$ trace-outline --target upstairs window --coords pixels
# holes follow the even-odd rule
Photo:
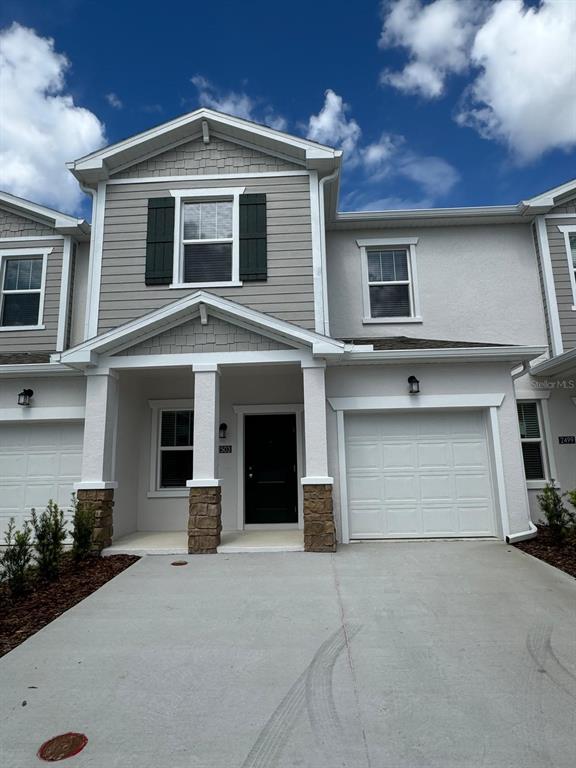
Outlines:
[[[576,305],[576,231],[569,233],[569,239],[571,262],[573,287],[574,291],[574,302]]]
[[[36,328],[40,325],[42,308],[44,273],[44,255],[22,256],[10,254],[1,259],[1,296],[0,327],[5,328],[31,327]]]
[[[419,312],[415,265],[415,252],[416,238],[409,238],[405,240],[385,239],[379,240],[369,239],[356,241],[361,248],[364,307],[364,322],[421,322],[421,317]]]
[[[546,480],[542,432],[538,404],[534,401],[519,401],[517,405],[520,433],[523,457],[526,480]]]
[[[184,283],[204,283],[227,282],[232,280],[233,223],[233,200],[223,200],[220,201],[184,202],[182,210],[182,266]]]
[[[193,446],[193,410],[168,409],[160,411],[160,432],[158,466],[158,489],[173,489],[186,487],[186,481],[192,478]]]
[[[562,225],[557,228],[564,234],[565,244],[568,262],[568,270],[573,302],[572,309],[576,311],[576,225]]]

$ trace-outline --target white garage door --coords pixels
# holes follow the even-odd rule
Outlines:
[[[0,425],[0,530],[1,542],[10,517],[15,517],[17,526],[21,524],[25,518],[29,518],[29,510],[33,507],[41,511],[51,498],[64,508],[69,508],[74,483],[80,479],[82,450],[83,425],[79,423],[41,424],[19,424]]]
[[[345,418],[348,499],[350,538],[441,537],[494,535],[495,528],[492,484],[484,418],[481,412],[462,412],[390,413],[350,414]]]

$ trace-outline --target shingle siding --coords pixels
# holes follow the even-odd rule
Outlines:
[[[42,330],[24,331],[0,331],[0,352],[55,352],[58,322],[60,289],[63,254],[63,240],[53,240],[47,241],[40,238],[38,240],[22,242],[2,243],[0,247],[3,250],[8,249],[16,251],[21,248],[29,249],[50,247],[52,251],[47,257],[46,285],[43,318],[42,323],[46,328]]]
[[[114,175],[113,178],[133,178],[190,175],[250,173],[259,172],[276,172],[302,169],[297,164],[212,136],[208,145],[198,138],[136,164],[125,170]]]
[[[32,219],[27,218],[14,213],[6,209],[0,208],[0,237],[4,238],[13,237],[49,236],[54,235],[54,230],[51,228]]]
[[[266,178],[237,178],[226,181],[226,186],[243,186],[246,193],[265,193],[267,202],[267,235],[268,278],[266,282],[248,283],[236,288],[207,288],[210,292],[251,308],[310,329],[314,329],[314,301],[309,177],[303,175]],[[145,286],[146,228],[148,198],[168,196],[170,189],[214,188],[216,192],[221,183],[217,180],[200,181],[175,181],[163,183],[133,183],[108,186],[105,209],[102,275],[98,332],[102,333],[193,293],[195,289],[171,289],[165,286]]]
[[[231,324],[218,318],[209,316],[207,324],[202,326],[200,319],[196,318],[122,351],[117,354],[131,356],[138,355],[171,354],[206,352],[267,351],[290,349],[287,345],[237,326]]]

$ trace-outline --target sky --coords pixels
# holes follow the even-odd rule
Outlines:
[[[576,177],[576,0],[358,0],[352,4],[338,0],[294,0],[287,6],[267,1],[203,3],[177,0],[161,3],[144,0],[4,0],[0,8],[0,189],[70,213],[89,215],[89,203],[64,163],[204,105],[344,149],[340,210],[364,210],[506,204],[529,198]]]

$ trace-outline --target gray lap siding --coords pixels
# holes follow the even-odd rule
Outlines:
[[[267,193],[267,238],[268,278],[266,282],[245,283],[242,287],[205,288],[212,293],[309,329],[314,329],[314,302],[309,175],[280,177],[240,178],[221,180],[168,181],[156,183],[109,184],[106,191],[98,333],[103,332],[144,315],[194,292],[194,289],[172,289],[165,286],[145,286],[146,228],[148,199],[152,197],[167,197],[170,189],[212,188],[242,186],[247,193]]]
[[[7,241],[0,244],[0,250],[18,251],[20,249],[32,250],[37,247],[39,249],[51,248],[52,252],[48,253],[43,317],[40,323],[46,327],[42,330],[0,331],[0,352],[55,352],[57,334],[61,277],[63,254],[63,239],[53,240],[39,240],[15,241]]]
[[[569,271],[570,267],[569,256],[567,252],[564,233],[559,230],[560,226],[575,225],[575,218],[547,219],[547,232],[555,286],[562,339],[565,350],[576,348],[576,310],[571,309],[575,303]]]

